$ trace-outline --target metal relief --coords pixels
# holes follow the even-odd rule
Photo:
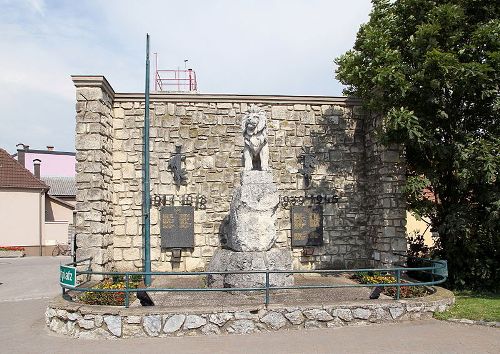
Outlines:
[[[160,225],[161,247],[164,248],[194,248],[194,206],[165,206],[160,209]]]
[[[323,244],[323,209],[321,205],[316,205],[312,206],[291,206],[291,223],[292,243],[292,247],[311,246],[319,246]]]
[[[298,171],[304,176],[304,183],[306,189],[310,186],[312,178],[312,174],[318,162],[314,155],[311,151],[310,147],[302,147],[303,152],[298,159],[302,161],[303,167]]]
[[[186,169],[182,168],[182,162],[185,161],[185,154],[181,153],[182,146],[176,145],[176,152],[172,156],[169,161],[168,165],[168,169],[173,172],[174,183],[178,186],[187,185],[187,174]]]

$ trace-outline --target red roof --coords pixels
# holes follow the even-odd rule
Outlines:
[[[6,151],[0,148],[0,188],[9,188],[32,189],[43,189],[47,190],[50,188],[43,182],[37,178],[17,161]]]

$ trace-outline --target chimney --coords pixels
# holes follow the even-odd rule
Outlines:
[[[50,145],[47,145],[47,150],[49,151],[53,151],[54,150],[54,146]]]
[[[25,145],[21,143],[20,143],[16,145],[17,151],[17,158],[19,163],[24,167],[25,167]]]
[[[34,174],[36,178],[40,179],[40,166],[41,160],[39,159],[35,159],[33,160],[34,170]]]

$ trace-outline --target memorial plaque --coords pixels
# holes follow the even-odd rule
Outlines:
[[[160,209],[160,224],[161,246],[163,248],[194,248],[194,206],[165,206]]]
[[[323,214],[321,205],[316,205],[312,206],[291,206],[291,223],[292,245],[293,247],[308,246],[319,246],[323,244]]]

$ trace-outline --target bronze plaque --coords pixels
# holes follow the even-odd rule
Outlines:
[[[321,205],[315,205],[311,206],[291,206],[291,225],[292,247],[311,246],[319,246],[323,244],[323,210]]]
[[[160,224],[161,246],[163,248],[194,248],[194,206],[165,206],[160,209]]]

